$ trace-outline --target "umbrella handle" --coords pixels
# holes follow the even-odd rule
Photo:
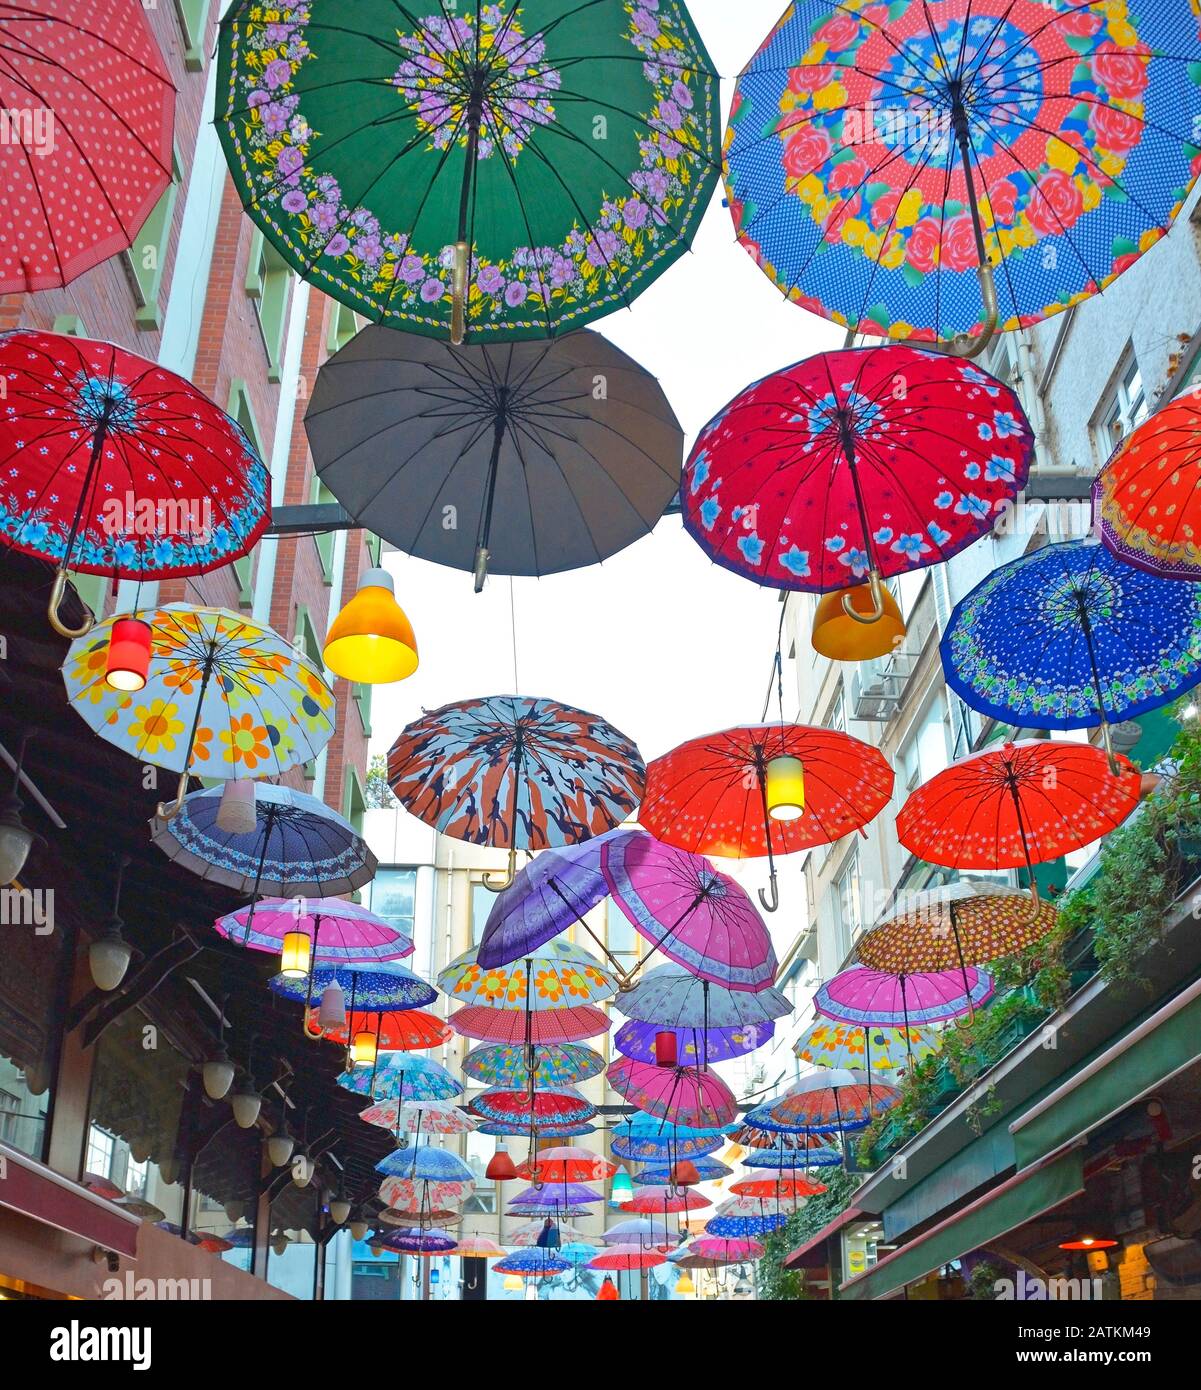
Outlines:
[[[516,864],[517,854],[516,845],[510,847],[508,865],[503,877],[497,880],[495,876],[488,873],[484,873],[483,880],[484,886],[493,893],[500,893],[512,885],[516,875]]]
[[[68,628],[58,617],[58,610],[65,593],[68,580],[66,571],[61,568],[57,570],[48,605],[47,616],[50,625],[56,633],[69,639],[75,639],[88,635],[95,623],[95,617],[85,606],[86,618],[83,626],[77,629]]]
[[[765,911],[772,913],[778,910],[779,904],[778,886],[776,874],[773,868],[770,880],[770,898],[761,887],[758,891],[759,900]]]
[[[1108,762],[1110,774],[1115,777],[1122,777],[1124,770],[1119,763],[1112,744],[1111,729],[1109,721],[1103,718],[1101,724],[1103,743]]]
[[[454,346],[460,346],[464,343],[466,334],[466,316],[467,284],[470,259],[470,247],[466,241],[458,241],[454,247],[454,258],[452,274],[452,308],[451,341]]]
[[[180,810],[187,792],[189,773],[186,768],[180,775],[179,781],[175,798],[170,802],[166,803],[160,802],[156,808],[156,815],[165,822],[171,820]]]
[[[951,356],[968,359],[977,357],[989,343],[996,332],[999,319],[999,310],[995,279],[992,268],[988,263],[982,263],[977,270],[985,311],[984,323],[979,335],[959,334],[946,345],[944,351]]]
[[[855,608],[851,594],[844,594],[842,600],[843,611],[849,617],[862,625],[869,626],[875,624],[884,616],[885,610],[881,577],[874,568],[869,574],[869,586],[873,603],[873,609],[869,614],[862,613]]]
[[[490,551],[485,546],[480,546],[477,550],[473,573],[474,579],[474,592],[478,594],[483,591],[488,574]]]

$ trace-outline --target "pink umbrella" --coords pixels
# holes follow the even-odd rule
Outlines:
[[[765,1246],[751,1239],[726,1238],[702,1236],[693,1240],[689,1246],[686,1258],[694,1258],[718,1264],[740,1263],[761,1258],[765,1252]]]
[[[497,1009],[480,1005],[466,1006],[450,1017],[451,1027],[459,1034],[473,1039],[522,1046],[530,1044],[557,1044],[575,1042],[607,1032],[611,1026],[608,1016],[594,1005],[582,1004],[568,1007],[527,1012],[523,1009]]]
[[[699,1209],[713,1205],[711,1200],[690,1188],[677,1188],[670,1186],[649,1185],[637,1189],[631,1199],[621,1204],[620,1209],[625,1212],[654,1215],[661,1211],[666,1215]]]
[[[236,945],[279,954],[286,934],[301,931],[310,938],[313,962],[325,965],[362,964],[374,961],[397,961],[414,953],[414,941],[391,923],[353,902],[335,898],[266,898],[219,918],[214,924],[217,933]]]
[[[608,1075],[609,1085],[641,1111],[692,1128],[719,1127],[735,1119],[738,1111],[734,1095],[722,1080],[712,1071],[683,1067],[662,1067],[621,1056],[609,1066]]]
[[[705,857],[640,835],[614,838],[605,844],[600,860],[611,897],[638,932],[654,945],[644,962],[657,950],[700,978],[730,989],[756,992],[772,986],[777,962],[767,929],[746,892],[732,878],[718,871]]]
[[[968,966],[961,970],[896,974],[854,966],[835,976],[818,990],[814,998],[814,1007],[818,1013],[832,1019],[862,1026],[868,1025],[903,1027],[907,1032],[913,1026],[941,1022],[967,1014],[992,997],[994,990],[993,978],[980,968]],[[965,993],[965,982],[971,993]]]
[[[614,1245],[601,1252],[589,1262],[588,1268],[618,1271],[642,1270],[664,1264],[666,1260],[666,1255],[657,1250],[644,1248],[638,1245]]]

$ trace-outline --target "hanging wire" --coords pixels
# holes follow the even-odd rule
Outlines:
[[[765,696],[760,722],[766,721],[771,699],[773,684],[776,688],[781,725],[785,722],[783,711],[783,689],[782,648],[784,627],[787,610],[787,602],[781,604],[781,610],[776,647],[772,662],[772,671]]]
[[[516,626],[514,578],[509,576],[511,623],[511,637],[513,664],[514,695],[519,694],[520,690],[518,667],[517,632]]]

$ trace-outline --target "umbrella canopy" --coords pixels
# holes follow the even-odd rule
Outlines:
[[[729,1203],[723,1203],[717,1214],[706,1223],[704,1230],[707,1236],[727,1240],[750,1240],[757,1236],[769,1234],[787,1224],[791,1212],[778,1209],[776,1204],[759,1199],[745,1198],[735,1198]]]
[[[452,1253],[457,1256],[464,1258],[490,1259],[503,1257],[505,1253],[504,1249],[489,1237],[480,1235],[463,1236],[458,1240]]]
[[[308,1032],[313,1036],[319,1035],[336,1042],[349,1043],[357,1033],[369,1033],[377,1037],[377,1049],[382,1052],[427,1050],[444,1045],[454,1034],[447,1022],[429,1013],[415,1009],[370,1013],[357,1010],[349,1014],[346,1028],[320,1027],[319,1009],[310,1009],[307,1023]]]
[[[402,1135],[416,1134],[445,1135],[472,1132],[478,1123],[452,1100],[429,1100],[418,1102],[403,1102],[393,1099],[379,1102],[361,1113],[359,1119]]]
[[[145,686],[136,694],[112,689],[104,677],[114,625],[130,615],[111,617],[71,644],[62,671],[70,705],[97,734],[135,758],[181,774],[177,797],[159,812],[166,819],[183,803],[189,772],[220,780],[279,773],[317,757],[334,732],[334,696],[318,666],[269,627],[228,610],[173,604],[137,615],[151,628],[151,650]]]
[[[485,341],[557,336],[629,302],[687,248],[714,186],[720,162],[719,80],[683,5],[564,8],[554,0],[521,0],[520,4],[398,10],[392,0],[359,0],[351,16],[339,0],[316,0],[267,12],[251,0],[237,0],[223,19],[218,57],[218,128],[242,205],[293,268],[368,318],[417,333]],[[605,113],[604,138],[598,141],[594,113]]]
[[[1123,440],[1098,476],[1093,491],[1094,510],[1104,545],[1121,560],[1164,578],[1195,582],[1201,580],[1201,387],[1195,387],[1160,408]]]
[[[222,800],[222,788],[205,788],[187,795],[178,814],[166,823],[157,817],[151,821],[151,838],[170,859],[203,878],[249,895],[272,894],[287,898],[304,897],[325,898],[353,892],[374,878],[378,860],[352,825],[318,798],[290,787],[259,781],[253,784],[255,828],[247,834],[225,832],[217,822]]]
[[[486,1120],[515,1121],[529,1126],[531,1122],[555,1125],[573,1124],[592,1119],[597,1113],[596,1107],[571,1086],[544,1087],[531,1093],[528,1089],[516,1090],[493,1089],[482,1092],[471,1101],[471,1109]]]
[[[5,57],[0,82],[0,106],[10,113],[11,133],[0,146],[0,184],[5,190],[4,214],[0,226],[0,295],[56,288],[130,247],[171,180],[175,89],[142,6],[113,6],[105,0],[6,0],[3,17]],[[23,124],[20,118],[36,99],[38,120]]]
[[[556,1124],[542,1123],[535,1118],[533,1122],[501,1121],[485,1121],[479,1124],[478,1131],[481,1135],[501,1137],[528,1136],[532,1128],[539,1139],[562,1139],[580,1137],[597,1131],[597,1125],[585,1121],[568,1124]]]
[[[335,984],[342,988],[350,1011],[376,1012],[419,1008],[437,999],[437,992],[421,978],[396,961],[364,964],[317,965],[306,977],[295,979],[278,974],[269,981],[270,990],[282,997],[309,1005],[319,1000],[326,989]],[[412,1062],[426,1064],[426,1060],[404,1054]]]
[[[820,1145],[798,1148],[790,1137],[787,1145],[750,1150],[741,1160],[742,1167],[752,1170],[775,1170],[794,1173],[803,1172],[808,1168],[834,1167],[843,1165],[843,1155],[837,1148]],[[804,1135],[806,1142],[811,1136]]]
[[[530,1209],[581,1207],[603,1202],[605,1197],[583,1182],[558,1182],[535,1188],[531,1187],[512,1199],[509,1204],[510,1210],[519,1211]]]
[[[477,592],[489,573],[537,576],[598,564],[651,531],[680,487],[683,433],[657,380],[601,335],[585,330],[555,342],[458,348],[378,326],[362,330],[320,369],[304,423],[319,477],[355,520],[406,553],[475,574]]]
[[[700,1209],[713,1205],[710,1199],[688,1187],[679,1187],[668,1184],[660,1186],[648,1185],[636,1189],[632,1197],[621,1205],[621,1211],[652,1215],[662,1211],[664,1215]]]
[[[873,1073],[896,1073],[907,1070],[939,1048],[938,1037],[931,1029],[918,1027],[900,1028],[875,1025],[858,1025],[819,1019],[800,1035],[793,1048],[798,1059],[813,1066],[846,1069],[860,1068]]]
[[[352,901],[334,898],[268,898],[217,919],[213,926],[219,935],[237,945],[279,955],[285,935],[301,931],[310,938],[312,959],[320,965],[368,965],[373,962],[393,962],[412,955],[415,946],[411,937],[394,925]]]
[[[421,1257],[429,1257],[457,1252],[457,1243],[455,1239],[437,1232],[422,1229],[418,1227],[401,1227],[375,1238],[370,1243],[383,1249]]]
[[[1133,812],[1142,793],[1139,770],[1119,755],[1120,776],[1111,775],[1105,752],[1091,745],[1047,740],[1030,740],[983,749],[956,762],[910,794],[896,819],[899,843],[927,862],[960,869],[1026,868],[1059,858],[1090,843],[1113,830]]]
[[[699,979],[682,966],[665,964],[648,970],[633,989],[623,992],[614,1005],[634,1021],[659,1024],[666,1028],[738,1028],[748,1033],[792,1012],[792,1007],[784,995],[773,988],[753,992],[729,990]]]
[[[906,1030],[959,1017],[989,1000],[994,992],[994,981],[988,973],[976,967],[935,972],[917,972],[903,975],[869,969],[864,966],[853,966],[833,977],[818,989],[813,1002],[817,1013],[835,1021],[860,1025],[879,1025]]]
[[[510,849],[510,883],[515,873],[516,849],[533,850],[576,842],[614,828],[629,816],[641,798],[646,770],[634,743],[599,717],[553,701],[512,695],[487,697],[450,704],[427,714],[404,729],[388,754],[388,780],[404,808],[442,833],[458,839]]]
[[[247,555],[270,519],[267,469],[239,425],[183,377],[110,343],[27,330],[0,334],[0,374],[5,379],[7,408],[0,418],[0,457],[4,464],[6,492],[0,500],[0,537],[13,548],[50,562],[58,569],[145,580],[205,573]],[[0,144],[0,160],[8,164],[12,147]]]
[[[517,1177],[525,1181],[538,1181],[542,1183],[574,1183],[603,1182],[617,1172],[617,1165],[592,1150],[570,1146],[561,1146],[546,1149],[516,1167]]]
[[[375,1068],[362,1066],[338,1078],[338,1085],[358,1095],[371,1097],[374,1101],[399,1099],[416,1102],[450,1099],[462,1093],[462,1085],[447,1069],[433,1059],[411,1052],[386,1054]]]
[[[737,1127],[732,1124],[719,1125],[696,1128],[640,1112],[614,1126],[611,1132],[611,1150],[616,1157],[635,1162],[673,1162],[678,1158],[692,1158],[709,1154],[723,1147],[725,1135]]]
[[[587,1267],[600,1270],[622,1271],[645,1270],[666,1263],[667,1256],[659,1250],[645,1248],[637,1243],[627,1245],[612,1245],[593,1257]]]
[[[584,1246],[588,1249],[590,1258],[596,1247],[586,1238],[582,1232],[565,1220],[555,1219],[554,1224],[563,1243],[556,1253],[563,1258],[576,1262],[570,1250],[572,1246]],[[513,1246],[525,1248],[535,1246],[545,1230],[545,1217],[540,1217],[523,1224],[506,1234],[506,1242]]]
[[[756,991],[771,986],[778,963],[767,929],[746,892],[735,880],[720,872],[705,858],[642,835],[608,842],[601,856],[604,876],[613,900],[637,931],[657,950],[699,977],[732,990]]]
[[[774,1034],[774,1024],[769,1021],[752,1025],[723,1028],[665,1028],[657,1024],[631,1019],[620,1028],[614,1038],[614,1044],[619,1052],[638,1061],[652,1063],[656,1062],[655,1040],[661,1033],[668,1032],[674,1034],[676,1054],[680,1061],[692,1065],[707,1065],[744,1055],[767,1043]]]
[[[732,1194],[743,1197],[775,1199],[780,1198],[800,1199],[818,1195],[826,1190],[825,1185],[803,1176],[781,1174],[771,1177],[745,1177],[731,1184],[729,1190]]]
[[[703,1261],[705,1265],[696,1265],[692,1267],[714,1267],[746,1262],[760,1258],[765,1252],[764,1246],[750,1239],[726,1239],[709,1236],[699,1236],[691,1241],[686,1248],[687,1253],[678,1263],[686,1266],[688,1261]]]
[[[381,1183],[377,1194],[385,1206],[401,1216],[419,1216],[424,1224],[434,1224],[430,1215],[445,1211],[445,1218],[437,1224],[449,1224],[459,1218],[458,1208],[474,1191],[474,1181],[459,1179],[449,1179],[444,1181],[386,1176]]]
[[[670,1233],[664,1221],[654,1221],[641,1216],[624,1221],[615,1223],[604,1232],[601,1238],[605,1246],[610,1248],[633,1245],[645,1249],[657,1249],[665,1254],[674,1247],[678,1239],[674,1227]]]
[[[946,887],[922,892],[918,905],[882,923],[861,937],[856,948],[856,958],[867,967],[896,974],[948,970],[967,964],[983,964],[1020,952],[1053,930],[1058,916],[1055,906],[1032,898],[1029,894],[995,884],[962,880]],[[873,1057],[872,1066],[887,1069]]]
[[[474,948],[453,961],[438,976],[438,987],[455,1002],[498,1010],[537,1012],[604,1001],[616,992],[619,983],[611,970],[582,949],[565,940],[554,940],[539,948],[537,952],[512,965],[486,969],[478,963]]]
[[[947,682],[969,705],[1003,723],[1045,729],[1065,729],[1101,725],[1108,741],[1109,723],[1132,718],[1166,704],[1201,681],[1201,586],[1176,582],[1128,565],[1094,540],[1045,545],[995,570],[956,606],[942,639],[941,652]]]
[[[896,1103],[900,1093],[896,1088],[872,1079],[865,1071],[821,1068],[802,1076],[777,1100],[758,1107],[747,1115],[748,1121],[764,1128],[811,1132],[818,1130],[843,1133],[866,1127],[873,1119]]]
[[[827,592],[893,576],[947,560],[990,530],[1000,509],[1026,485],[1035,438],[1014,391],[966,362],[905,346],[876,346],[820,354],[752,384],[721,411],[699,435],[686,466],[682,497],[684,524],[697,543],[718,563],[751,580],[775,588]]]
[[[491,910],[477,950],[477,959],[486,969],[515,962],[579,922],[589,929],[583,918],[608,895],[609,889],[601,868],[601,854],[605,845],[640,836],[645,832],[618,828],[576,844],[541,852],[516,874],[513,884],[499,894]]]
[[[549,1278],[571,1271],[572,1262],[545,1248],[531,1247],[512,1251],[492,1266],[494,1273],[504,1275],[518,1275],[524,1278]]]
[[[608,1016],[594,1005],[581,1005],[532,1011],[521,1009],[499,1009],[482,1005],[475,1005],[460,1009],[450,1017],[451,1027],[462,1036],[514,1046],[572,1043],[607,1032],[611,1025]],[[527,1024],[530,1036],[526,1038]]]
[[[1183,0],[1123,7],[1113,20],[1102,5],[1041,0],[1014,5],[965,0],[899,0],[889,5],[831,7],[827,0],[805,0],[789,7],[738,80],[726,143],[727,195],[741,242],[784,293],[803,306],[863,332],[941,339],[997,321],[1007,330],[1029,326],[1100,291],[1166,232],[1194,180],[1195,118],[1201,111],[1201,45],[1192,7]],[[986,262],[998,267],[995,278],[979,273]]]
[[[661,1163],[656,1165],[648,1164],[632,1175],[632,1180],[635,1186],[664,1187],[673,1185],[674,1165],[665,1165]],[[695,1167],[702,1182],[720,1181],[734,1172],[730,1167],[714,1158],[699,1156],[688,1160]]]
[[[526,1088],[534,1084],[561,1086],[571,1085],[598,1076],[605,1066],[603,1055],[590,1048],[575,1044],[535,1044],[532,1049],[532,1068],[530,1055],[525,1047],[500,1044],[488,1044],[471,1049],[464,1058],[462,1065],[466,1075],[489,1086],[511,1090]]]
[[[734,1094],[715,1072],[687,1067],[660,1067],[621,1056],[610,1064],[607,1072],[609,1085],[639,1109],[652,1115],[692,1127],[721,1126],[733,1120],[738,1112]]]
[[[890,801],[894,778],[892,769],[878,750],[840,731],[800,725],[755,725],[711,734],[682,744],[650,764],[638,820],[660,841],[694,852],[736,858],[768,856],[773,877],[772,901],[760,898],[769,909],[776,905],[774,856],[833,842],[871,822]],[[799,760],[804,770],[805,813],[792,820],[777,820],[768,815],[767,766],[780,756]],[[757,785],[748,790],[749,771]]]
[[[406,1179],[412,1182],[426,1182],[474,1184],[474,1173],[458,1154],[450,1150],[425,1144],[394,1150],[376,1165],[376,1171],[388,1176]]]

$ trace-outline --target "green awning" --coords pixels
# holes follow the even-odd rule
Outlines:
[[[1020,1167],[1028,1164],[1082,1135],[1121,1108],[1157,1086],[1178,1071],[1201,1058],[1201,998],[1196,999],[1156,1027],[1038,1117],[1014,1130],[1015,1156]]]
[[[889,1256],[861,1276],[842,1285],[839,1296],[844,1299],[867,1300],[880,1299],[925,1276],[949,1262],[990,1243],[1083,1191],[1083,1148],[1078,1148],[1023,1170],[986,1195]]]

